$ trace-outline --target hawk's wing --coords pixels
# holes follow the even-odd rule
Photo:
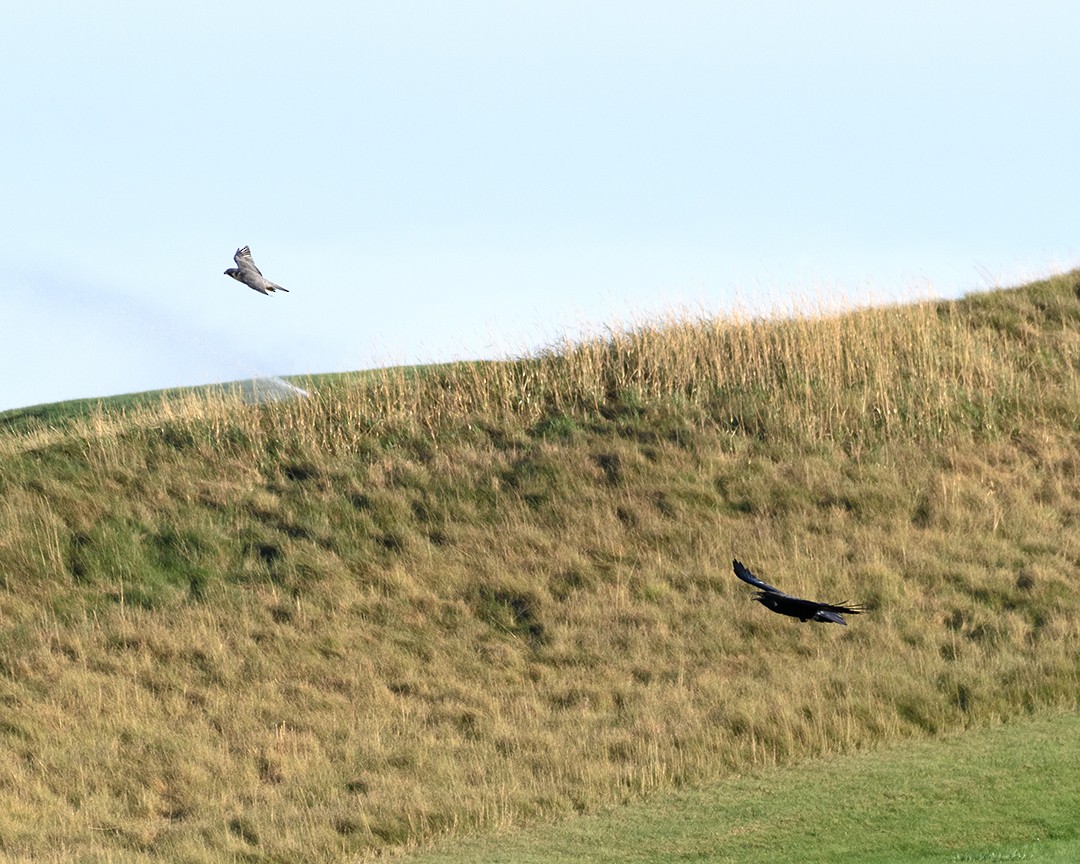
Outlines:
[[[758,578],[739,561],[733,558],[733,567],[735,575],[741,580],[768,593],[779,595],[788,596],[774,587],[764,582]]]
[[[252,255],[248,245],[237,250],[234,256],[234,261],[241,271],[251,271],[261,276],[261,273],[254,263]]]

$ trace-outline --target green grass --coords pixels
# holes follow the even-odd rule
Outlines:
[[[551,348],[513,361],[385,370],[301,381],[310,397],[258,406],[217,388],[49,411],[0,428],[0,852],[14,860],[338,861],[455,835],[568,818],[751,772],[1080,706],[1080,374],[1080,274],[1028,286],[963,300],[777,320],[681,319]],[[757,606],[729,570],[735,554],[767,580],[802,595],[870,604],[848,627],[801,625]]]
[[[864,864],[908,864],[912,862],[1075,861],[1080,857],[1080,717],[1074,714],[1014,723],[861,753],[807,761],[793,767],[767,768],[699,789],[659,796],[609,812],[533,829],[505,832],[445,844],[440,848],[394,859],[411,864],[466,864],[470,862],[540,864],[572,860],[584,864],[625,862],[667,864],[684,861],[749,864],[792,861]]]

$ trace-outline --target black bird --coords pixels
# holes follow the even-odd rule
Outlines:
[[[798,598],[780,591],[759,579],[738,560],[733,558],[734,573],[741,580],[759,589],[753,596],[758,602],[777,613],[798,618],[803,622],[810,621],[831,622],[843,625],[848,624],[840,614],[858,614],[866,610],[862,604],[829,604]]]

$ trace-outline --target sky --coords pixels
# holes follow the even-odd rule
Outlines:
[[[43,1],[5,4],[0,19],[0,410],[61,400],[232,380],[521,354],[573,337],[686,310],[695,313],[958,295],[1080,267],[1080,89],[1076,85],[1080,4],[1065,2],[674,0],[442,0],[144,3]],[[242,245],[250,245],[259,268],[290,293],[263,296],[222,275]]]

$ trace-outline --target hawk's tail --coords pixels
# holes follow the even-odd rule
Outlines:
[[[289,294],[288,289],[286,289],[281,286],[274,283],[268,283],[267,287],[272,291],[282,291]]]

